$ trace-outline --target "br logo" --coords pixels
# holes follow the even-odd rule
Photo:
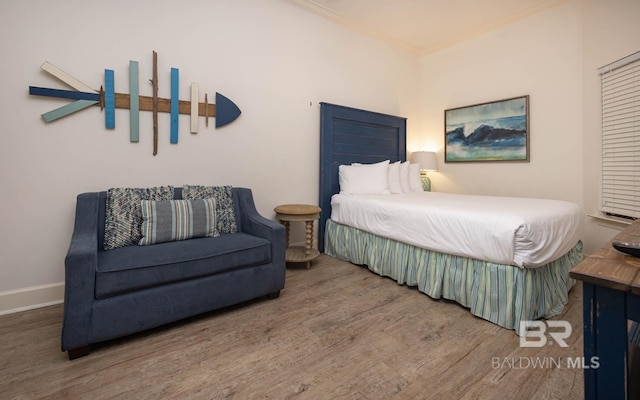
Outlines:
[[[547,321],[520,321],[520,332],[524,332],[520,338],[520,347],[544,347],[547,343],[551,344],[556,343],[561,347],[568,347],[568,344],[564,341],[571,335],[572,327],[568,321],[559,321],[551,320]]]

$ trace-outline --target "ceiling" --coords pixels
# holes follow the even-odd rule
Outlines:
[[[329,18],[350,28],[401,47],[415,53],[423,55],[468,39],[534,13],[556,5],[567,0],[286,0],[316,14]]]

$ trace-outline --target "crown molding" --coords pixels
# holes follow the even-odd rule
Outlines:
[[[285,1],[315,14],[326,18],[342,25],[348,28],[405,50],[415,55],[423,56],[468,40],[493,30],[509,24],[515,21],[566,2],[568,0],[540,0],[518,9],[511,13],[501,18],[491,21],[459,34],[446,39],[427,47],[420,47],[405,41],[384,33],[377,29],[336,11],[327,6],[322,4],[316,0],[285,0]]]
[[[354,19],[329,8],[313,0],[285,0],[285,1],[318,15],[324,17],[340,24],[348,28],[387,43],[416,55],[422,55],[423,51],[419,48],[406,42],[378,30],[362,23]]]

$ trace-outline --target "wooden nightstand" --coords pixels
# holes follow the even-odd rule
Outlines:
[[[312,247],[313,243],[313,229],[314,221],[319,219],[321,208],[315,205],[297,204],[286,204],[275,207],[276,217],[285,227],[286,231],[286,255],[285,257],[287,262],[306,262],[306,267],[308,270],[311,266],[311,261],[319,255],[319,251]],[[290,246],[290,222],[297,222],[295,221],[305,222],[306,228],[306,237],[305,246]]]

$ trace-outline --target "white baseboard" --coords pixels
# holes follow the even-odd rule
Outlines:
[[[64,299],[64,282],[49,284],[2,292],[0,292],[0,315],[4,315],[48,306],[63,303]],[[315,239],[313,243],[314,248],[317,248],[317,241]],[[305,246],[304,241],[296,245]]]
[[[28,310],[62,303],[64,298],[64,283],[58,283],[31,287],[3,292],[0,292],[0,315],[9,314]]]

